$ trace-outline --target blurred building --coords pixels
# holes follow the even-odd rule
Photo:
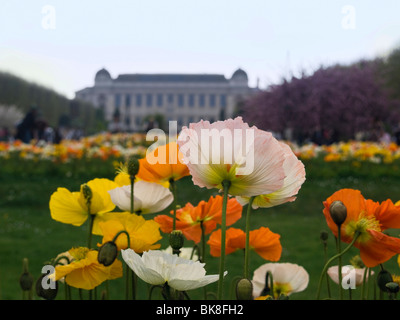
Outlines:
[[[122,74],[113,79],[107,70],[103,68],[96,73],[94,81],[94,86],[85,88],[76,92],[76,99],[89,102],[101,110],[109,123],[111,131],[139,131],[146,130],[146,125],[161,117],[166,121],[178,121],[178,130],[184,125],[204,119],[212,122],[234,116],[238,106],[258,89],[249,87],[247,73],[241,69],[236,70],[229,79],[219,74]]]

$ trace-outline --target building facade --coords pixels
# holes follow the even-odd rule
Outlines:
[[[124,131],[133,132],[146,130],[149,123],[154,119],[164,119],[165,124],[169,121],[177,121],[178,129],[192,122],[197,122],[203,119],[212,122],[229,118],[234,116],[238,105],[259,89],[249,87],[247,73],[241,69],[237,69],[229,80],[221,74],[122,74],[113,79],[108,71],[103,68],[95,74],[94,86],[85,88],[76,92],[76,99],[88,102],[101,109],[110,126],[110,131]]]

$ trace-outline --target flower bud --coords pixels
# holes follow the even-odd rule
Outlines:
[[[388,282],[386,285],[387,291],[391,293],[398,293],[399,291],[399,284],[395,282]]]
[[[347,216],[347,209],[342,202],[337,200],[337,201],[332,202],[332,203],[329,208],[330,214],[332,218],[336,225],[340,226],[346,220]]]
[[[130,177],[135,177],[136,175],[139,171],[139,161],[135,156],[131,156],[130,158],[129,156],[127,167],[128,175],[129,173]]]
[[[252,300],[253,298],[252,291],[253,293],[253,287],[252,283],[249,279],[243,278],[239,280],[236,287],[236,294],[237,300]]]
[[[386,270],[384,269],[380,271],[377,276],[377,283],[380,289],[385,292],[387,292],[390,290],[385,285],[393,281],[391,274]]]
[[[31,290],[34,280],[32,274],[29,272],[28,267],[28,260],[29,259],[25,258],[23,260],[23,272],[21,275],[19,280],[20,286],[23,291],[27,291]]]
[[[328,238],[328,232],[324,231],[323,231],[320,233],[320,237],[321,241],[326,242]]]
[[[45,277],[47,277],[47,274],[42,274],[38,279],[36,283],[36,293],[38,296],[47,300],[53,300],[56,298],[58,291],[58,281],[54,281],[54,288],[50,285],[45,288],[44,289],[42,283]]]
[[[100,248],[98,254],[98,261],[99,263],[104,265],[105,266],[109,266],[114,262],[117,257],[118,253],[118,249],[116,245],[113,241],[111,241],[104,243]]]
[[[173,253],[176,253],[180,251],[180,250],[183,246],[184,242],[184,238],[183,234],[181,230],[173,230],[170,234],[169,243],[170,241],[170,246],[172,247]]]

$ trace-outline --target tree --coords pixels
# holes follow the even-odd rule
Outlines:
[[[367,139],[373,139],[372,133],[382,124],[391,127],[399,120],[399,102],[391,98],[389,92],[384,86],[384,80],[379,72],[383,62],[377,59],[372,61],[360,61],[349,66],[335,65],[327,68],[321,67],[311,75],[302,75],[272,86],[248,101],[244,109],[244,118],[248,121],[263,129],[277,132],[284,135],[286,130],[292,130],[296,139],[301,143],[305,139],[311,139],[318,143],[330,142],[340,139],[345,140],[354,139],[357,133],[362,132],[368,134]]]

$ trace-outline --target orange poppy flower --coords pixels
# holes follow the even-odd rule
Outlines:
[[[265,260],[274,261],[279,261],[282,251],[282,247],[280,241],[280,235],[272,232],[269,228],[263,227],[249,232],[249,247],[252,249]],[[245,249],[246,234],[242,229],[230,228],[226,231],[226,255],[240,249]],[[210,246],[210,254],[215,257],[219,257],[221,254],[221,230],[217,230],[211,234],[208,243]]]
[[[368,267],[373,267],[386,261],[396,254],[400,253],[400,239],[386,235],[382,231],[392,228],[400,228],[400,207],[394,205],[392,201],[389,199],[380,203],[364,198],[359,190],[349,189],[341,189],[335,193],[323,202],[324,206],[323,213],[326,219],[328,226],[336,237],[338,236],[337,227],[330,215],[329,208],[332,203],[337,200],[341,201],[347,208],[347,215],[346,219],[341,226],[341,241],[349,243],[353,240],[355,232],[359,232],[360,234],[354,245],[360,250],[360,256],[364,264]]]
[[[222,217],[222,207],[223,197],[219,195],[215,196],[216,197],[211,196],[208,201],[200,201],[198,205],[195,208],[192,204],[188,203],[183,208],[176,210],[176,229],[181,230],[188,240],[192,240],[196,243],[200,242],[202,233],[201,224],[203,225],[205,234],[211,233],[221,221]],[[242,212],[242,207],[235,198],[230,198],[227,203],[226,222],[227,225],[231,225],[241,218]],[[164,233],[168,233],[172,232],[173,218],[166,215],[159,215],[153,219],[160,224],[160,228]],[[172,210],[170,214],[174,214]]]
[[[146,157],[139,160],[139,171],[136,177],[142,180],[153,182],[167,182],[171,180],[178,180],[186,176],[190,175],[188,167],[183,162],[183,156],[180,152],[176,142],[171,142],[165,145],[159,146],[154,150],[146,155]]]

